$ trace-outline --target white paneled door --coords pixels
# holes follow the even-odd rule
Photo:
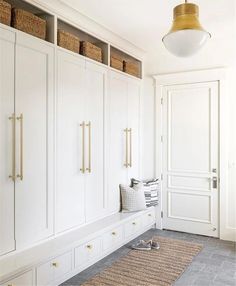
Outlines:
[[[219,95],[217,82],[207,82],[182,85],[167,86],[163,88],[163,215],[164,213],[163,222],[164,228],[174,230],[218,237],[219,233],[218,226],[218,200],[219,194],[218,153],[219,143],[218,132],[219,124],[218,101]]]
[[[86,90],[85,99],[86,103],[85,107],[86,113],[86,121],[85,144],[86,148],[85,152],[86,164],[86,221],[89,222],[105,215],[106,207],[106,188],[104,184],[104,148],[105,150],[104,141],[104,117],[105,93],[107,81],[106,69],[99,65],[90,62],[86,62]]]
[[[54,130],[53,123],[54,81],[54,50],[51,46],[29,36],[24,34],[18,34],[16,44],[16,60],[15,67],[16,71],[15,88],[16,137],[16,180],[15,197],[16,239],[18,248],[22,248],[46,238],[53,234],[53,136]]]
[[[122,184],[130,185],[130,179],[133,178],[139,179],[140,159],[140,82],[116,72],[110,72],[109,85],[109,118],[108,116],[109,124],[109,154],[108,173],[109,181],[108,185],[109,193],[109,204],[110,210],[114,212],[119,210],[120,206],[120,200],[119,185]]]
[[[66,51],[60,50],[58,53],[58,87],[57,110],[57,173],[56,196],[56,233],[77,227],[83,224],[97,219],[105,215],[106,209],[106,189],[104,185],[104,105],[106,85],[106,69],[95,63],[87,62],[78,55],[74,55]]]
[[[14,52],[15,38],[15,34],[2,29],[0,29],[0,161],[1,159],[0,168],[0,256],[15,249],[14,228],[14,186],[13,177],[15,172],[14,167],[14,89],[14,61],[15,57]]]
[[[84,141],[85,133],[85,90],[86,85],[85,68],[85,61],[78,57],[62,51],[58,51],[58,86],[57,109],[57,173],[56,196],[56,231],[61,232],[78,226],[85,223],[85,181],[84,170],[85,166],[84,155],[84,149],[85,145]]]
[[[109,182],[108,186],[109,192],[109,206],[112,212],[119,211],[120,206],[119,203],[120,198],[119,195],[119,184],[127,184],[127,173],[126,162],[129,158],[126,158],[126,138],[127,134],[125,132],[127,125],[128,102],[127,101],[127,84],[123,77],[120,76],[120,74],[111,72],[110,74],[109,87],[109,138],[110,136],[109,145],[109,163],[107,173],[108,171]]]

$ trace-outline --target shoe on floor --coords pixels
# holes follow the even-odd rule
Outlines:
[[[159,243],[154,241],[152,239],[148,241],[144,241],[147,242],[145,243],[151,246],[151,248],[156,250],[160,249],[160,244]]]
[[[149,242],[143,241],[145,240],[140,240],[138,243],[132,246],[132,249],[136,250],[149,251],[151,250],[151,243]]]
[[[156,250],[160,249],[160,244],[158,242],[152,241],[151,248]]]

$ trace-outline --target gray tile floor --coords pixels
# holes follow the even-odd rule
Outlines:
[[[177,286],[190,286],[194,285],[203,286],[236,286],[236,244],[232,242],[222,241],[218,239],[195,235],[171,231],[161,231],[152,229],[142,235],[133,241],[122,247],[115,252],[105,258],[89,268],[62,284],[64,286],[78,286],[98,273],[110,265],[118,259],[128,253],[132,244],[140,239],[149,239],[154,235],[158,235],[178,239],[199,243],[203,244],[204,248],[175,284]]]

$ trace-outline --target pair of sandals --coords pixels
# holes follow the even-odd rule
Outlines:
[[[152,239],[147,241],[143,240],[141,240],[137,243],[138,244],[132,245],[132,249],[136,250],[149,251],[152,249],[158,250],[159,248],[160,250],[160,246],[158,242],[154,241]]]

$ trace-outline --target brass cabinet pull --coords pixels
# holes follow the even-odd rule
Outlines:
[[[89,160],[88,164],[88,168],[86,168],[86,172],[87,170],[90,174],[91,172],[91,122],[89,122],[89,123],[85,125],[88,127],[89,131],[88,136],[89,136],[88,151]]]
[[[80,171],[83,173],[85,173],[85,122],[82,122],[80,125],[81,128],[82,126],[82,168],[80,168]]]
[[[93,247],[92,245],[87,245],[87,247],[86,245],[87,249],[91,250]]]
[[[16,120],[14,112],[10,118],[9,116],[9,120],[13,121],[12,122],[12,174],[8,176],[10,177],[8,178],[11,178],[14,183],[16,178],[15,173],[15,141],[16,125]]]
[[[112,235],[115,236],[118,234],[116,232],[112,232]]]
[[[126,148],[125,161],[124,165],[127,169],[129,167],[128,158],[128,129],[126,129],[128,128],[124,129],[125,135],[126,139],[125,137],[126,143]]]
[[[18,117],[17,116],[17,120],[20,121],[20,174],[17,175],[17,179],[18,177],[22,182],[23,180],[23,170],[24,164],[23,160],[24,156],[23,151],[23,140],[24,142],[23,135],[23,114],[19,114],[21,115]]]
[[[129,148],[130,146],[129,151],[129,166],[132,167],[132,131],[131,127],[128,131],[130,135],[130,142],[129,140],[130,145]]]
[[[52,265],[52,266],[57,267],[59,267],[59,264],[57,262],[53,262]]]

